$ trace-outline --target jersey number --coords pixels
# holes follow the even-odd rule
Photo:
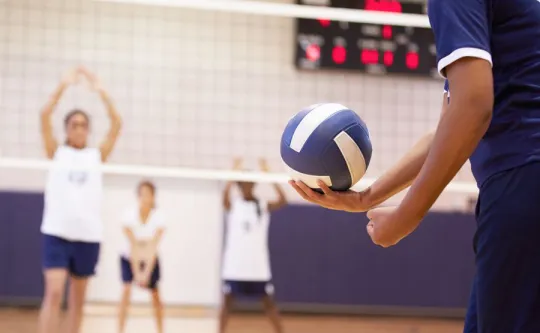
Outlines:
[[[87,173],[85,172],[81,172],[73,171],[69,173],[69,180],[70,182],[80,186],[87,182]]]

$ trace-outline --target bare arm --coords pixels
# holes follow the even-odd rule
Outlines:
[[[228,182],[225,187],[223,194],[223,206],[226,211],[230,210],[231,207],[230,192],[234,183],[232,182]]]
[[[148,280],[155,266],[157,261],[158,249],[164,233],[164,229],[160,227],[156,232],[154,236],[150,242],[149,253],[145,254],[146,262],[144,269],[141,274]]]
[[[381,176],[366,190],[368,194],[370,208],[378,205],[410,186],[418,174],[428,154],[435,133],[429,132],[422,137],[393,167],[388,170]]]
[[[140,271],[139,266],[140,261],[141,263],[141,256],[139,248],[133,232],[130,227],[124,227],[123,231],[126,237],[128,238],[130,246],[130,255],[129,260],[131,268],[133,274],[138,276],[138,272]]]
[[[491,121],[494,99],[492,70],[489,62],[479,58],[463,58],[446,67],[446,72],[452,91],[452,95],[448,110],[441,119],[426,161],[421,171],[404,200],[399,207],[400,213],[418,224],[446,186],[457,173],[472,153],[487,130]]]
[[[102,161],[106,161],[113,150],[119,136],[120,131],[122,126],[122,120],[108,94],[106,91],[101,89],[99,93],[104,104],[107,110],[108,115],[110,120],[110,128],[107,134],[100,147],[102,157]]]
[[[107,111],[108,116],[110,120],[110,128],[100,146],[100,150],[103,163],[106,161],[112,152],[119,136],[122,125],[122,121],[121,117],[117,111],[115,106],[106,90],[102,87],[95,75],[83,67],[81,71],[87,78],[93,89],[98,92]]]
[[[41,112],[41,133],[47,158],[52,159],[58,147],[58,142],[54,136],[51,118],[58,103],[66,89],[76,81],[78,72],[76,70],[72,70],[64,77],[43,108]]]
[[[277,194],[278,198],[276,201],[270,202],[268,204],[268,210],[272,212],[273,211],[277,210],[283,207],[287,204],[287,200],[285,194],[283,190],[279,184],[273,184],[273,186]],[[259,161],[261,171],[265,172],[269,172],[269,168],[266,160],[261,158]]]
[[[273,184],[275,190],[278,196],[278,200],[274,201],[268,203],[268,210],[272,212],[273,211],[277,210],[287,205],[287,200],[285,194],[283,190],[279,184]]]
[[[228,182],[225,187],[223,194],[223,206],[226,211],[230,210],[231,207],[230,192],[234,184],[234,182]],[[235,158],[233,164],[233,170],[237,171],[241,169],[242,164],[242,160],[239,158]]]
[[[421,138],[398,162],[381,176],[367,189],[370,208],[377,206],[398,193],[409,187],[417,177],[429,153],[433,140],[435,131],[430,131]],[[444,93],[441,110],[441,118],[444,114],[448,107],[448,94]]]

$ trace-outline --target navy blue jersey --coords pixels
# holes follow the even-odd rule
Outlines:
[[[435,35],[439,72],[445,77],[445,67],[463,57],[473,57],[483,59],[491,63],[493,68],[495,98],[492,121],[487,131],[470,159],[473,173],[479,186],[492,175],[499,172],[540,160],[540,0],[428,0],[428,14]]]

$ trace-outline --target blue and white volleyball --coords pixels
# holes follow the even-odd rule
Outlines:
[[[314,189],[318,189],[317,180],[321,180],[333,190],[340,191],[348,190],[363,177],[369,165],[372,154],[372,146],[366,124],[355,112],[340,104],[330,103],[311,105],[290,119],[282,136],[281,143],[281,156],[292,179],[302,181],[308,186]]]

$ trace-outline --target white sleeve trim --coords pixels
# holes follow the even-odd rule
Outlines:
[[[493,66],[491,54],[484,50],[476,48],[467,47],[465,48],[460,48],[455,50],[451,53],[445,57],[438,61],[438,71],[440,75],[446,78],[445,74],[443,72],[445,68],[449,65],[462,58],[467,57],[471,57],[483,59],[489,62]]]

